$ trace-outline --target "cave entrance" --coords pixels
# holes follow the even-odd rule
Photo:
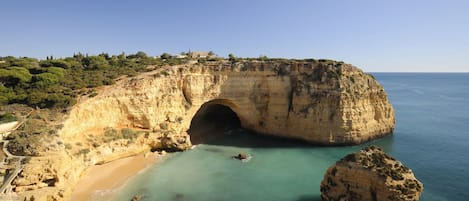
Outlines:
[[[208,142],[218,137],[223,134],[223,132],[241,127],[241,122],[238,116],[230,107],[220,104],[209,102],[202,105],[193,118],[188,132],[191,138],[192,144],[199,144]]]

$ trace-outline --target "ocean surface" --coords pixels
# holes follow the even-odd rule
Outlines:
[[[145,195],[143,200],[154,201],[320,201],[320,183],[327,168],[337,160],[349,153],[369,145],[377,145],[412,169],[417,178],[425,185],[421,201],[460,201],[469,200],[469,74],[419,73],[372,73],[376,78],[383,85],[396,112],[396,126],[394,134],[359,146],[337,147],[318,147],[296,142],[257,136],[243,130],[233,131],[210,143],[198,145],[195,149],[181,153],[171,154],[144,172],[136,176],[117,192],[114,201],[127,201],[137,194]],[[241,162],[230,157],[241,152],[251,153],[252,159],[248,162]]]

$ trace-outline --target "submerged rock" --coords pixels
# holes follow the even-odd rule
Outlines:
[[[137,195],[136,195],[130,200],[133,201],[141,201],[143,199],[143,195],[139,194]]]
[[[240,153],[236,156],[235,157],[235,158],[240,160],[245,159],[249,156],[245,153]]]
[[[251,155],[244,153],[240,153],[237,155],[232,157],[235,159],[240,160],[243,162],[248,162],[252,157]]]
[[[175,194],[175,195],[173,200],[178,201],[184,201],[185,199],[185,198],[184,194],[180,193],[179,193]]]
[[[389,156],[382,150],[375,146],[370,146],[358,152],[350,154],[341,159],[328,169],[321,184],[321,196],[324,201],[342,200],[373,201],[413,201],[418,200],[423,190],[423,184],[417,180],[411,170],[395,159]]]

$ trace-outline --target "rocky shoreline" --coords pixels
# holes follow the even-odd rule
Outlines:
[[[154,150],[167,150],[171,151],[188,149],[192,146],[190,129],[196,119],[206,118],[214,106],[223,106],[234,112],[242,127],[265,135],[302,140],[313,144],[330,145],[348,145],[362,143],[392,133],[394,126],[394,111],[388,100],[384,89],[372,76],[349,64],[327,60],[280,60],[278,61],[242,61],[238,62],[222,61],[172,66],[145,73],[129,78],[122,78],[112,85],[96,89],[97,95],[81,97],[79,102],[69,110],[59,113],[42,110],[30,118],[25,125],[11,134],[8,149],[16,154],[28,157],[23,169],[12,183],[22,200],[40,199],[66,200],[70,198],[72,190],[80,178],[83,171],[92,166]]]

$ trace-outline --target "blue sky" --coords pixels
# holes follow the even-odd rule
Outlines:
[[[60,57],[70,56],[76,52],[94,54],[105,52],[116,54],[123,52],[134,53],[140,50],[152,55],[159,55],[164,52],[175,53],[189,50],[211,50],[221,56],[226,56],[230,53],[243,57],[257,57],[261,55],[272,57],[299,58],[325,58],[345,61],[370,72],[385,71],[431,71],[469,72],[469,1],[393,0],[343,0],[339,1],[321,0],[260,1],[248,0],[224,1],[220,0],[150,1],[133,0],[135,1],[99,0],[89,1],[45,0],[41,1],[11,0],[2,2],[0,9],[0,56],[23,56],[43,58],[49,55]]]

